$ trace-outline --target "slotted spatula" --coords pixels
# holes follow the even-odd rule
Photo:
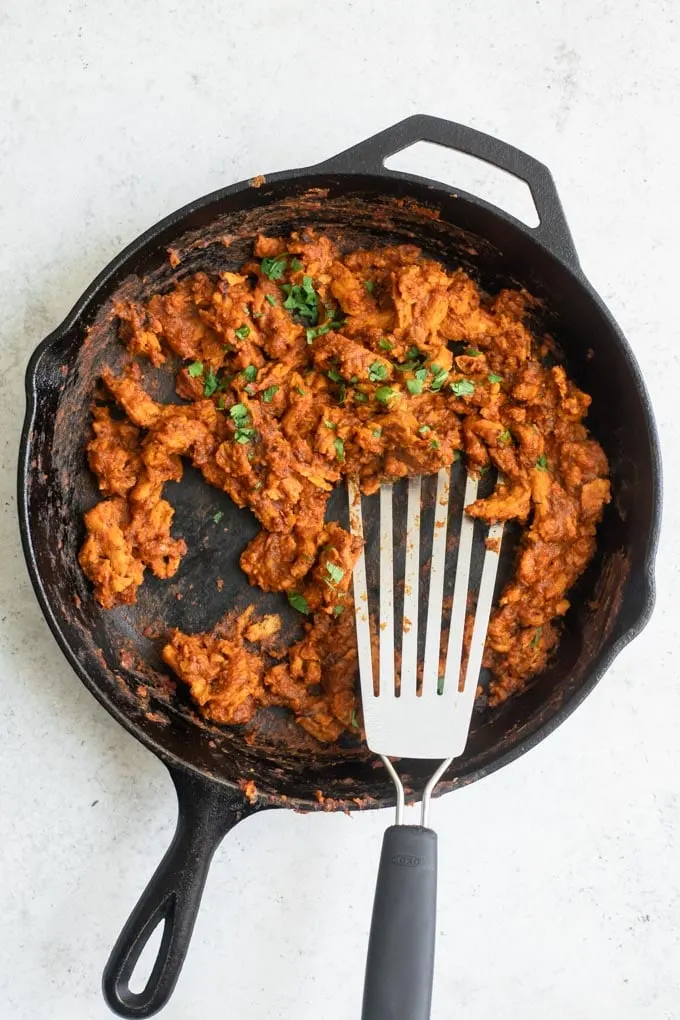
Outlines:
[[[365,554],[356,563],[353,579],[361,690],[366,741],[370,750],[380,755],[396,787],[396,823],[386,830],[378,873],[366,967],[362,1020],[426,1020],[430,1017],[435,943],[437,859],[437,835],[428,825],[431,793],[453,759],[465,752],[496,579],[503,524],[491,525],[488,532],[464,683],[460,679],[475,521],[463,514],[460,528],[445,668],[439,669],[451,478],[450,468],[438,472],[431,549],[429,592],[422,592],[427,604],[422,680],[418,679],[418,620],[421,541],[429,544],[430,538],[421,534],[421,476],[408,481],[403,607],[403,619],[395,629],[395,589],[393,543],[393,486],[380,486],[378,676],[374,678]],[[404,787],[391,759],[443,759],[423,791],[420,825],[404,825]],[[363,539],[361,494],[355,481],[348,481],[351,532]],[[478,481],[467,475],[463,507],[476,500]],[[398,633],[401,657],[400,680],[395,679],[395,637]]]

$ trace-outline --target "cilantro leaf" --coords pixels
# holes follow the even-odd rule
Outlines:
[[[203,373],[203,363],[201,362],[195,361],[188,366],[187,371],[190,377],[195,378],[200,377]]]
[[[251,331],[248,325],[245,324],[234,330],[236,337],[240,340],[246,339],[249,335]]]
[[[287,255],[280,255],[273,257],[266,257],[262,259],[261,266],[262,272],[270,279],[274,281],[282,279],[285,274],[287,261]]]
[[[264,403],[271,403],[274,396],[279,389],[279,386],[273,385],[263,390],[262,396]]]
[[[388,375],[388,370],[384,364],[378,361],[376,361],[369,366],[368,376],[371,382],[377,382],[386,379]]]
[[[424,424],[418,428],[418,434],[424,436],[428,434],[431,430],[431,426]]]
[[[249,382],[254,382],[257,376],[258,372],[257,366],[252,365],[248,365],[243,371],[243,375],[245,379]]]
[[[334,446],[337,458],[340,463],[344,463],[345,459],[345,455],[344,442],[340,437],[336,437],[334,441]]]
[[[503,380],[503,376],[494,373],[488,374],[488,379],[492,384],[501,383]]]
[[[540,470],[545,471],[549,470],[548,462],[545,454],[541,454],[536,463],[536,467]]]
[[[482,357],[482,352],[478,349],[471,347],[469,347],[464,350],[465,355],[472,357]]]
[[[383,387],[379,387],[375,392],[375,398],[386,406],[390,400],[397,396],[397,392],[390,387],[385,386]]]
[[[287,284],[281,285],[285,295],[284,308],[291,312],[295,320],[303,322],[314,327],[318,321],[318,297],[314,288],[312,278],[308,276],[303,276],[302,284],[293,285]]]
[[[384,350],[389,351],[393,350],[394,344],[386,338],[381,338],[379,341],[379,347]]]
[[[326,564],[326,570],[332,583],[335,584],[339,583],[342,579],[345,573],[344,568],[329,561]]]
[[[255,429],[248,427],[237,427],[235,431],[235,435],[234,437],[236,442],[243,445],[248,443],[255,437]]]
[[[418,379],[410,379],[406,381],[406,385],[409,392],[414,395],[422,394],[423,382]]]
[[[219,380],[212,370],[209,370],[204,379],[204,396],[209,397],[213,395],[218,388]]]
[[[497,439],[498,445],[506,445],[512,442],[512,436],[509,430],[506,429],[498,435]]]
[[[375,286],[373,281],[367,280],[365,281],[365,285],[366,291],[370,294],[372,294]]]
[[[213,520],[215,524],[218,524],[222,519],[224,515],[223,511],[217,511],[213,516]]]
[[[433,438],[430,442],[430,448],[433,449],[439,449],[440,445],[439,440]]]
[[[336,605],[335,607],[334,605],[332,612],[333,616],[338,616],[342,614],[344,607],[340,605]]]
[[[455,395],[460,397],[473,395],[475,391],[475,384],[471,380],[461,379],[451,383],[451,389]]]
[[[271,295],[266,293],[265,298],[265,299],[271,306],[276,307],[277,305],[276,299]]]
[[[541,626],[537,626],[535,634],[531,642],[531,647],[535,648],[539,646],[541,638],[543,627]]]
[[[294,592],[288,592],[287,595],[288,601],[292,608],[293,608],[304,615],[309,615],[309,608],[307,600],[301,594]]]
[[[294,271],[299,271],[303,269],[303,265],[301,261],[297,257],[293,257],[291,261],[291,269]]]

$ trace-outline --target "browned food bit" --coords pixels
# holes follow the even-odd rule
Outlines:
[[[461,457],[474,475],[495,467],[504,476],[496,491],[467,507],[469,515],[487,522],[514,520],[524,525],[514,574],[492,615],[484,660],[492,673],[490,701],[495,704],[522,688],[544,665],[559,636],[556,622],[568,609],[567,593],[594,554],[596,526],[610,497],[607,457],[582,423],[591,402],[558,365],[544,366],[545,337],[534,338],[525,317],[534,303],[527,292],[506,289],[491,298],[463,270],[450,271],[409,244],[342,253],[328,236],[304,230],[287,238],[257,237],[253,257],[237,272],[190,275],[144,304],[117,303],[121,339],[132,353],[161,366],[171,354],[182,359],[175,382],[182,404],[160,404],[146,392],[138,363],[116,376],[108,368],[101,374],[106,389],[126,418],[119,420],[101,401],[93,407],[93,433],[86,450],[104,500],[88,512],[80,562],[103,608],[133,602],[147,565],[157,577],[173,576],[186,549],[182,538],[171,536],[172,508],[163,497],[164,483],[181,479],[184,457],[201,471],[205,480],[254,513],[263,528],[242,553],[241,566],[252,585],[285,595],[305,626],[305,636],[285,652],[273,646],[279,617],[244,618],[218,635],[174,635],[163,653],[206,716],[220,722],[245,722],[264,704],[286,705],[306,730],[322,741],[334,741],[343,730],[356,731],[356,655],[350,581],[359,545],[337,522],[324,522],[329,493],[347,476],[358,477],[363,493],[374,493],[382,482],[440,470]]]

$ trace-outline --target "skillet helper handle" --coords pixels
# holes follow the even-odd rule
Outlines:
[[[580,270],[578,257],[552,175],[546,166],[531,156],[503,141],[470,127],[440,118],[420,114],[409,117],[322,163],[316,169],[341,172],[401,175],[384,169],[384,160],[420,141],[426,141],[472,156],[509,173],[525,182],[529,187],[540,221],[538,227],[521,226],[573,269]]]
[[[384,837],[376,889],[369,942],[363,999],[362,1020],[429,1020],[431,1004],[435,946],[437,873],[437,836],[433,830],[419,826],[396,825],[387,829]]]
[[[214,853],[226,833],[244,817],[255,810],[241,795],[188,771],[169,768],[177,791],[179,807],[177,827],[170,846],[124,927],[111,953],[103,974],[103,994],[108,1005],[117,1015],[128,1018],[146,1018],[152,1016],[166,1004],[174,989],[188,949],[209,867]],[[149,978],[143,990],[135,993],[129,986],[141,953],[159,924],[164,925],[160,946]]]

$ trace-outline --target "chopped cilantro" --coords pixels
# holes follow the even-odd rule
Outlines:
[[[382,427],[378,427],[373,430],[372,434],[374,438],[379,438],[382,434]]]
[[[498,435],[497,440],[500,445],[505,445],[512,442],[512,436],[510,431],[506,429]]]
[[[418,368],[414,373],[416,379],[421,382],[425,381],[427,377],[427,369],[423,368]]]
[[[385,365],[378,361],[376,361],[369,366],[368,376],[371,382],[377,382],[386,379],[388,375],[388,370]]]
[[[187,371],[190,377],[195,378],[200,377],[203,373],[203,366],[202,362],[195,361],[188,366]]]
[[[270,404],[274,396],[279,389],[279,386],[274,385],[265,389],[262,394],[263,401]]]
[[[359,729],[359,724],[358,722],[356,710],[353,710],[351,714],[350,721],[350,725],[355,729]],[[342,607],[336,607],[336,609],[339,608],[342,610]]]
[[[324,424],[327,429],[335,429],[337,426],[337,424],[333,422],[328,420],[324,420]]]
[[[277,303],[275,297],[269,294],[265,294],[265,299],[271,306],[276,307]]]
[[[379,387],[375,392],[375,398],[380,402],[386,405],[388,404],[390,400],[397,396],[397,392],[390,387],[385,386],[383,387]]]
[[[302,388],[298,387],[294,387],[295,391],[301,396],[305,396],[305,392]]]
[[[544,471],[548,471],[548,462],[544,453],[538,459],[536,463],[536,467],[540,470]]]
[[[435,450],[440,448],[440,444],[438,440],[433,438],[430,442],[430,448]]]
[[[467,347],[464,352],[467,356],[474,357],[482,357],[482,352],[478,349],[471,347]]]
[[[275,281],[283,278],[286,270],[287,256],[284,255],[272,257],[266,257],[262,259],[261,266],[262,272],[270,279]]]
[[[294,271],[299,271],[303,269],[303,264],[297,257],[293,257],[291,261],[291,269]]]
[[[536,630],[535,634],[531,642],[531,647],[536,648],[540,643],[543,628],[539,625]]]
[[[465,379],[461,379],[451,383],[451,389],[455,395],[460,397],[473,395],[475,391],[475,384],[471,380]]]
[[[336,370],[332,369],[327,372],[327,377],[332,381],[338,383],[342,381],[342,377]]]
[[[305,615],[309,615],[309,607],[306,599],[301,594],[294,592],[288,592],[287,595],[288,601],[292,608]]]
[[[219,380],[212,370],[209,370],[204,379],[204,396],[209,397],[213,395],[218,388]]]
[[[237,403],[231,407],[229,413],[236,426],[242,427],[248,424],[250,420],[249,412],[243,403]]]
[[[331,562],[326,562],[326,570],[332,583],[335,584],[339,583],[342,579],[345,573],[344,568]]]
[[[354,398],[356,402],[363,403],[368,401],[367,395],[359,391],[354,391]]]
[[[334,446],[337,458],[340,463],[344,463],[345,457],[344,442],[340,437],[336,437],[334,441]]]
[[[215,524],[218,524],[222,519],[224,515],[223,511],[217,511],[213,516],[213,520]]]
[[[236,442],[243,445],[251,441],[255,435],[255,429],[247,427],[237,427],[234,436]]]
[[[347,388],[345,382],[341,381],[338,387],[338,400],[340,403],[344,403],[346,396]]]
[[[307,344],[311,344],[315,338],[326,334],[331,330],[331,326],[328,322],[320,326],[308,328],[306,330],[306,338]]]
[[[243,375],[245,379],[249,382],[254,382],[257,376],[258,372],[257,366],[252,365],[248,365],[243,371]]]
[[[492,384],[501,383],[503,380],[503,376],[494,373],[488,374],[488,379]]]
[[[373,293],[374,287],[374,282],[369,280],[365,280],[365,287],[367,291],[369,294]]]
[[[413,345],[407,349],[407,358],[412,359],[416,359],[420,358],[421,354],[420,350],[417,346]]]
[[[407,388],[412,395],[417,395],[422,393],[423,386],[423,382],[418,379],[408,379],[406,383]]]
[[[246,339],[250,333],[250,327],[245,324],[234,330],[236,337],[240,340]]]
[[[379,347],[384,350],[391,351],[394,347],[393,343],[386,338],[381,338],[379,341]]]
[[[448,376],[448,371],[433,363],[430,368],[433,378],[430,387],[432,391],[440,391]]]
[[[264,316],[264,312],[252,312],[252,317],[255,318],[259,318]]]
[[[225,408],[225,397],[221,395],[218,399],[217,405],[217,409],[222,410],[226,409]]]
[[[428,435],[431,430],[431,426],[424,424],[418,428],[418,434],[423,436]]]
[[[340,605],[336,605],[335,607],[334,605],[332,612],[333,616],[338,616],[342,614],[343,610],[344,607]]]
[[[284,307],[293,314],[293,318],[312,326],[316,325],[318,321],[318,297],[314,289],[312,277],[305,275],[301,284],[293,285],[287,284],[281,285],[285,295]]]

